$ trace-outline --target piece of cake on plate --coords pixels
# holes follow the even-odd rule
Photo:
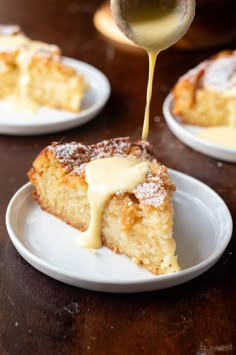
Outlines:
[[[173,113],[181,118],[182,122],[189,124],[203,126],[227,126],[236,127],[236,51],[222,51],[201,63],[181,77],[173,88],[172,93],[174,98],[173,105]]]
[[[61,56],[61,51],[58,46],[32,40],[25,35],[18,26],[0,26],[0,99],[6,99],[14,103],[20,103],[22,107],[33,111],[40,106],[44,106],[76,112],[80,111],[82,99],[85,93],[85,81],[83,75],[79,74],[73,67],[64,63]]]
[[[130,257],[132,261],[142,266],[154,274],[166,274],[180,270],[175,253],[176,249],[176,244],[173,238],[173,214],[172,195],[175,190],[175,186],[171,181],[166,167],[158,162],[154,158],[150,144],[144,140],[132,144],[129,138],[117,138],[108,140],[92,145],[86,146],[80,143],[53,143],[40,152],[34,161],[33,165],[28,174],[29,178],[35,189],[33,194],[34,200],[38,202],[42,209],[52,214],[81,231],[91,231],[90,226],[92,206],[88,197],[88,190],[92,188],[92,195],[97,193],[97,186],[91,186],[91,175],[88,180],[89,167],[97,164],[115,162],[112,169],[108,168],[96,172],[105,180],[112,170],[120,184],[120,179],[124,181],[137,173],[139,166],[144,178],[131,191],[121,188],[107,197],[104,202],[100,217],[99,237],[101,238],[101,244],[106,246],[116,253],[123,253]],[[123,177],[118,163],[130,163],[134,166]],[[107,186],[106,182],[98,179],[102,189]],[[77,236],[82,240],[86,237],[82,234]]]

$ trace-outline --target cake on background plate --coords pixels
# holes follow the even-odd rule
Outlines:
[[[87,194],[88,190],[88,185],[86,181],[86,167],[91,161],[114,157],[134,158],[141,162],[148,162],[148,171],[144,183],[138,185],[132,192],[120,191],[114,194],[106,201],[101,218],[101,233],[102,243],[116,253],[123,253],[130,257],[132,261],[142,266],[154,274],[165,274],[180,270],[175,253],[176,245],[173,236],[173,213],[172,196],[176,186],[171,181],[166,167],[158,162],[154,158],[151,145],[144,140],[132,144],[129,138],[115,138],[91,145],[86,146],[78,142],[64,143],[53,143],[40,152],[34,161],[28,175],[31,182],[35,188],[33,195],[36,202],[40,205],[42,209],[56,216],[65,222],[83,232],[88,228],[90,220],[90,207]],[[84,237],[78,234],[78,238]]]
[[[78,74],[76,70],[72,67],[63,63],[60,47],[29,39],[21,30],[19,26],[11,25],[6,26],[2,25],[0,28],[0,99],[6,99],[15,104],[19,103],[24,108],[34,111],[40,106],[44,106],[76,112],[80,111],[81,101],[85,93],[85,81],[83,75]]]
[[[225,126],[236,127],[236,51],[227,50],[229,51],[222,51],[210,58],[204,61],[181,77],[173,88],[172,93],[174,98],[173,103],[173,114],[180,116],[182,122],[184,123],[208,127],[215,126]]]

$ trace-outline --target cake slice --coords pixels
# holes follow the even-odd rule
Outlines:
[[[44,106],[76,112],[80,111],[82,99],[85,93],[85,83],[83,75],[78,74],[74,68],[64,63],[61,56],[61,51],[58,46],[32,40],[22,33],[18,26],[0,26],[0,99],[7,99],[16,104],[21,104],[21,107],[34,111],[40,106]]]
[[[236,127],[236,51],[222,51],[201,63],[181,77],[173,88],[172,93],[174,98],[173,105],[173,113],[181,118],[182,122],[189,124],[203,126],[227,126]]]
[[[88,199],[88,185],[86,181],[86,167],[94,160],[114,157],[133,158],[139,161],[148,163],[148,170],[145,181],[137,186],[132,192],[120,191],[114,194],[106,201],[101,218],[101,233],[102,243],[116,253],[123,253],[130,257],[132,261],[143,266],[154,274],[165,274],[180,270],[175,254],[176,245],[172,236],[173,230],[173,216],[172,195],[175,190],[175,186],[171,181],[166,167],[157,162],[152,153],[152,148],[148,142],[144,141],[132,143],[129,138],[117,138],[86,146],[80,143],[53,143],[40,152],[34,161],[28,175],[31,182],[35,188],[33,195],[35,201],[39,203],[42,209],[56,216],[65,222],[83,232],[88,228],[90,220],[90,207]],[[83,238],[79,233],[77,238]]]

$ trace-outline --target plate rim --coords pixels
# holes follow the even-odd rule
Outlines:
[[[33,185],[29,182],[20,187],[11,198],[6,210],[5,222],[9,236],[14,246],[21,256],[33,267],[43,273],[55,279],[74,286],[92,290],[96,290],[106,292],[118,292],[122,293],[133,292],[142,292],[172,287],[186,282],[193,279],[202,274],[214,265],[222,255],[227,247],[232,237],[233,225],[232,217],[226,204],[222,198],[211,188],[206,184],[199,180],[191,176],[173,169],[168,169],[170,173],[195,183],[199,184],[208,190],[219,202],[224,208],[228,222],[228,227],[227,234],[221,242],[219,247],[215,248],[213,253],[209,255],[206,259],[195,265],[175,273],[171,273],[166,275],[151,275],[151,278],[142,277],[138,280],[123,280],[117,281],[99,279],[99,281],[95,278],[84,278],[72,272],[63,270],[57,266],[53,265],[36,255],[31,251],[22,243],[20,238],[15,234],[11,226],[10,220],[11,216],[11,211],[17,198],[27,190],[32,189]],[[134,289],[134,291],[115,290],[115,291],[103,289],[101,290],[96,287],[101,285],[110,287],[127,286]],[[172,279],[172,283],[168,286],[162,287],[162,283],[167,282]],[[76,282],[70,282],[62,280],[66,277],[70,279],[76,280]],[[60,276],[59,278],[51,275],[54,272]],[[45,267],[49,272],[42,271]],[[150,287],[145,288],[146,284]],[[161,287],[157,287],[159,283]],[[82,285],[84,284],[88,287]]]
[[[171,106],[174,100],[173,94],[170,92],[165,99],[163,103],[163,114],[168,126],[174,135],[176,135],[180,140],[193,149],[205,154],[205,155],[209,155],[217,159],[222,159],[232,162],[236,162],[236,153],[236,148],[225,147],[221,145],[207,141],[198,137],[191,132],[184,128],[182,123],[177,121],[177,116],[173,114],[171,110]],[[227,158],[217,157],[217,153],[219,154],[223,153],[224,154],[235,155],[235,156],[231,158]],[[210,155],[210,153],[206,153],[201,147],[215,151],[214,155]],[[194,146],[188,143],[191,141],[196,144],[199,144],[200,148],[199,150]],[[186,139],[182,139],[179,134],[183,134],[186,138],[187,137],[189,141],[186,141]],[[200,128],[200,126],[195,126]]]
[[[100,70],[94,66],[88,63],[70,57],[62,56],[62,60],[64,63],[72,66],[76,69],[78,73],[84,74],[84,72],[89,71],[97,82],[102,83],[104,92],[102,99],[98,100],[92,105],[78,112],[74,112],[63,110],[57,111],[61,112],[65,112],[65,117],[61,118],[55,122],[37,122],[37,123],[26,121],[28,122],[21,122],[17,124],[13,122],[5,123],[0,122],[0,134],[17,135],[38,135],[56,132],[72,128],[83,124],[96,117],[105,105],[107,102],[111,94],[111,85],[109,80],[105,74]],[[24,132],[20,132],[16,130],[23,130],[25,129],[29,131]],[[64,123],[64,127],[58,128],[58,125],[63,125]],[[20,114],[24,111],[15,111]],[[37,130],[43,129],[42,132]],[[50,109],[48,106],[44,108]],[[15,128],[16,132],[13,132]],[[80,73],[80,68],[82,68]]]

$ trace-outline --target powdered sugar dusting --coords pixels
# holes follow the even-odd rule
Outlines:
[[[229,90],[236,86],[235,84],[236,66],[236,51],[225,51],[213,57],[202,62],[190,70],[178,79],[179,81],[188,80],[192,85],[196,85],[196,87],[204,87],[215,91],[222,92],[226,90]]]
[[[61,53],[59,47],[53,44],[49,44],[39,41],[32,40],[26,36],[21,32],[17,31],[17,27],[13,26],[0,26],[0,51],[6,53],[16,52],[18,65],[20,60],[20,57],[24,56],[24,61],[31,59],[35,56],[49,57],[53,59],[58,57]]]
[[[47,149],[55,155],[57,159],[64,167],[68,173],[73,173],[79,175],[85,173],[86,164],[91,160],[107,158],[115,156],[130,157],[135,157],[140,160],[150,161],[150,169],[147,175],[147,181],[144,183],[137,186],[133,192],[137,199],[144,201],[147,204],[158,208],[165,200],[170,190],[174,190],[174,186],[171,182],[166,167],[156,162],[152,150],[150,143],[143,141],[132,143],[131,142],[129,137],[123,137],[103,141],[96,144],[86,146],[80,143],[75,142],[60,144],[55,142],[50,146]],[[155,163],[153,168],[152,163]],[[121,191],[120,193],[125,193]]]
[[[131,155],[143,160],[153,160],[152,149],[151,145],[149,143],[141,141],[134,144],[131,144],[129,137],[123,137],[103,141],[96,144],[86,146],[80,143],[75,142],[60,144],[53,142],[51,146],[47,148],[54,153],[59,162],[66,166],[67,171],[72,171],[78,174],[85,170],[86,163],[92,160],[112,157],[115,156],[122,156],[126,157]]]
[[[159,184],[154,183],[150,182],[151,183],[144,183],[137,186],[133,192],[137,199],[144,201],[145,204],[151,205],[157,208],[158,207],[162,205],[165,200],[167,196],[167,191],[164,187]]]
[[[230,56],[226,57],[223,57],[211,62],[211,63],[208,67],[202,80],[202,84],[206,87],[213,90],[220,91],[224,91],[231,88],[235,85],[233,78],[236,72],[236,56]]]
[[[54,153],[59,162],[63,164],[68,172],[75,170],[79,167],[82,171],[81,167],[86,165],[84,164],[90,161],[89,146],[86,146],[80,143],[74,142],[59,144],[55,142],[53,142],[51,146],[47,148]]]
[[[167,169],[164,165],[159,165],[156,172],[150,170],[147,176],[147,182],[142,184],[138,185],[133,192],[136,197],[140,200],[144,201],[146,204],[151,205],[157,208],[161,206],[165,201],[168,196],[169,191],[173,191],[176,187],[170,181]]]
[[[20,26],[16,25],[0,25],[0,36],[10,36],[15,35],[21,33],[22,33]]]

